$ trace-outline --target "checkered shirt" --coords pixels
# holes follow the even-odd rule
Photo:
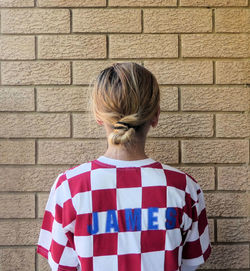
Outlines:
[[[199,265],[205,262],[211,253],[211,246],[203,192],[200,186],[192,176],[171,166],[158,162],[150,158],[132,161],[117,160],[101,156],[95,160],[75,166],[58,175],[51,189],[45,209],[37,247],[37,252],[47,259],[52,270],[71,271],[79,270],[84,271],[172,271],[181,270],[181,264],[192,266]]]

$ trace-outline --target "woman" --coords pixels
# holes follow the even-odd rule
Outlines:
[[[37,252],[47,258],[52,270],[121,271],[155,271],[195,270],[206,261],[211,252],[207,219],[203,193],[199,185],[193,177],[182,171],[148,157],[145,153],[145,143],[147,134],[150,128],[157,126],[160,110],[160,93],[158,84],[154,75],[141,65],[131,62],[126,63],[116,63],[100,72],[94,83],[92,94],[92,108],[97,123],[105,128],[108,144],[106,152],[96,159],[79,165],[59,174],[52,187],[45,210],[42,227],[37,245]]]

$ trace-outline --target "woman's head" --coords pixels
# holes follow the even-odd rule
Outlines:
[[[144,67],[134,62],[127,62],[125,63],[115,63],[101,71],[95,80],[92,92],[92,108],[95,118],[99,122],[105,122],[112,130],[108,138],[108,142],[111,144],[121,144],[126,145],[133,142],[137,136],[142,136],[145,131],[146,124],[148,124],[157,113],[159,109],[160,99],[160,90],[155,76],[148,70]]]

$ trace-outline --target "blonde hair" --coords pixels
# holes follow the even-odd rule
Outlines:
[[[126,145],[133,142],[136,135],[142,131],[145,123],[150,120],[156,113],[158,109],[160,101],[160,92],[158,83],[154,75],[144,67],[134,62],[125,62],[123,63],[115,63],[101,71],[97,77],[92,88],[91,103],[91,107],[96,120],[102,120],[112,125],[113,129],[108,138],[108,142],[112,144],[122,144]]]

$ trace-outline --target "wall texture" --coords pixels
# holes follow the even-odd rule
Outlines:
[[[1,22],[0,51],[0,202],[0,270],[44,271],[50,270],[46,260],[34,252],[49,191],[57,175],[68,168],[95,158],[105,152],[106,144],[103,131],[88,115],[88,83],[102,69],[115,62],[133,61],[141,64],[153,72],[158,80],[162,94],[160,122],[158,128],[150,132],[146,148],[149,156],[190,173],[201,185],[205,193],[213,251],[208,261],[201,269],[218,270],[249,270],[250,221],[249,160],[249,104],[250,60],[249,39],[250,25],[250,5],[247,0],[61,0],[0,0]]]

